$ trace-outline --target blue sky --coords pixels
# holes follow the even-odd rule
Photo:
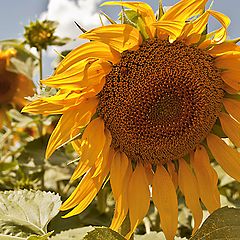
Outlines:
[[[112,17],[116,18],[120,8],[114,7],[107,7],[99,8],[99,4],[104,1],[98,0],[1,0],[0,17],[0,40],[16,38],[21,38],[24,30],[24,25],[28,24],[38,18],[50,18],[53,20],[58,20],[60,23],[59,28],[57,33],[62,36],[76,38],[80,33],[72,21],[76,20],[87,29],[100,25],[98,17],[98,11],[99,9],[103,10]],[[222,12],[231,18],[231,24],[229,28],[229,34],[230,38],[235,38],[240,36],[240,19],[239,14],[240,4],[240,0],[215,0],[213,7],[214,10]],[[51,74],[52,68],[51,63],[56,56],[52,48],[48,52],[44,54],[44,76],[46,77]],[[152,6],[154,10],[157,10],[158,0],[144,0]],[[176,0],[163,0],[163,4],[166,6],[172,5],[178,1]],[[210,26],[210,30],[217,27],[216,22],[212,22]],[[69,46],[70,47],[75,46],[81,43],[76,42]]]

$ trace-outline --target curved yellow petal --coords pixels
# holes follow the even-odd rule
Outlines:
[[[115,50],[108,45],[100,42],[94,41],[95,42],[90,42],[86,43],[71,51],[60,63],[57,68],[55,72],[55,75],[63,72],[73,65],[81,61],[90,57],[92,58],[101,59],[112,62],[114,64],[118,63],[120,60],[120,53]]]
[[[184,159],[180,159],[179,162],[179,170],[178,174],[179,178],[178,180],[180,189],[183,194],[184,194],[185,198],[186,204],[191,211],[193,215],[194,219],[194,226],[193,233],[197,230],[201,223],[203,215],[199,200],[199,195],[197,187],[198,186],[196,178],[188,165],[185,161]]]
[[[222,42],[224,43],[217,44],[211,47],[208,51],[209,54],[215,57],[221,56],[226,54],[230,52],[236,51],[240,52],[240,45],[239,47],[236,43],[230,42]]]
[[[103,171],[109,162],[110,160],[108,159],[111,159],[111,163],[112,161],[113,156],[111,156],[111,147],[110,147],[112,142],[112,138],[111,134],[109,130],[105,128],[104,132],[105,138],[105,142],[103,150],[101,156],[101,160],[102,158],[101,164],[98,165],[96,169],[95,174],[91,177],[95,177]]]
[[[224,132],[237,147],[240,147],[240,123],[239,123],[236,121],[226,113],[221,112],[219,116],[219,117],[221,124],[222,128]],[[240,109],[239,110],[240,112]]]
[[[96,97],[88,99],[84,99],[81,103],[76,106],[70,108],[66,111],[64,113],[60,119],[51,136],[49,140],[46,152],[46,158],[49,158],[54,151],[59,147],[61,146],[71,138],[75,136],[80,132],[81,128],[87,125],[91,119],[92,115],[95,113],[98,103],[98,99]]]
[[[54,96],[49,97],[45,97],[41,98],[42,100],[47,102],[50,103],[57,105],[64,105],[64,107],[69,106],[75,105],[78,103],[76,102],[81,102],[83,96],[85,96],[86,93],[82,91],[78,91],[64,90],[60,89]],[[79,100],[80,98],[81,100]]]
[[[199,17],[194,21],[192,23],[192,28],[188,34],[189,37],[192,34],[196,34],[194,33],[201,34],[202,34],[205,29],[206,29],[206,25],[207,25],[210,14],[209,11],[204,12],[200,17]]]
[[[219,28],[218,30],[214,31],[215,34],[212,40],[212,43],[221,43],[225,41],[227,37],[227,29],[230,24],[230,18],[222,13],[211,10],[208,10],[208,12],[220,22],[223,27]]]
[[[217,136],[213,134],[209,134],[207,137],[207,143],[210,150],[212,154],[226,173],[238,181],[240,181],[240,153],[228,146],[222,139]]]
[[[22,109],[22,112],[26,112],[36,114],[48,115],[53,114],[62,114],[65,108],[61,105],[57,105],[52,103],[49,103],[41,99],[39,99],[32,102],[26,106]]]
[[[206,4],[208,0],[181,0],[181,1],[174,5],[162,16],[160,20],[180,21],[186,22],[184,21],[186,21],[190,18],[197,15],[202,13]]]
[[[224,98],[223,100],[223,104],[228,113],[240,123],[240,101],[228,98]]]
[[[152,23],[156,22],[155,14],[154,14],[153,10],[147,3],[141,2],[128,2],[130,1],[123,2],[109,1],[111,2],[106,2],[101,5],[101,6],[110,5],[117,5],[126,7],[131,9],[138,13],[139,13],[143,20],[146,25],[146,30],[149,35],[150,38],[154,38],[155,32],[155,28],[151,26],[152,24]]]
[[[123,182],[121,183],[122,191],[118,197],[119,198],[115,199],[116,204],[115,205],[115,209],[114,214],[110,228],[116,231],[118,231],[118,230],[126,217],[126,216],[128,212],[128,187],[129,181],[132,175],[132,167],[129,163],[126,171],[124,175]],[[114,187],[117,188],[117,186]]]
[[[202,14],[202,15],[192,22],[190,22],[184,26],[183,30],[179,39],[183,39],[185,42],[185,43],[190,45],[198,42],[201,38],[203,32],[206,28],[210,14],[208,11],[207,11]]]
[[[161,226],[165,235],[167,240],[172,240],[176,234],[178,223],[178,203],[175,188],[170,176],[169,175],[165,168],[161,165],[159,165],[154,175],[152,186],[152,196],[154,203],[156,206],[159,212],[161,221]]]
[[[224,69],[233,70],[238,71],[240,68],[240,56],[239,54],[238,58],[233,58],[232,56],[234,55],[230,54],[233,52],[226,52],[229,54],[224,54],[221,56],[216,58],[215,61],[215,65],[217,68]]]
[[[174,163],[171,161],[167,163],[167,167],[169,174],[170,175],[175,188],[176,190],[178,186],[178,176]]]
[[[103,26],[89,31],[81,35],[80,38],[99,41],[104,43],[110,46],[114,49],[121,53],[122,52],[126,50],[137,50],[141,44],[142,42],[142,38],[138,30],[130,25],[126,24],[113,24],[111,25]]]
[[[131,231],[127,234],[126,238],[129,239],[133,233],[137,226],[142,220],[147,213],[150,203],[150,195],[148,182],[144,167],[140,162],[136,167],[132,175],[129,183],[128,192],[129,214],[131,226]]]
[[[102,157],[101,154],[104,148],[106,138],[104,130],[104,123],[102,119],[100,118],[96,118],[89,123],[85,130],[81,139],[81,158],[76,169],[75,170],[71,178],[71,180],[75,180],[81,176],[93,166],[96,161],[102,161]]]
[[[223,72],[222,71],[221,76],[222,78],[225,83],[234,89],[238,91],[240,91],[240,70],[232,71],[234,70],[228,70]]]
[[[153,24],[157,29],[157,34],[158,38],[161,38],[161,34],[162,35],[167,33],[169,36],[169,40],[170,42],[174,42],[181,34],[183,28],[185,24],[185,22],[175,21],[161,20],[154,24]]]
[[[219,208],[220,208],[220,193],[219,193],[217,185],[218,181],[218,177],[216,172],[212,167],[209,159],[208,154],[204,146],[200,145],[201,146],[196,147],[193,158],[191,158],[191,164],[194,170],[195,175],[197,180],[200,197],[202,201],[210,213],[214,211]]]
[[[125,175],[129,165],[131,165],[131,163],[127,157],[125,153],[117,151],[112,162],[110,173],[110,181],[112,189],[113,194],[115,199],[118,199],[119,196],[123,190],[123,184]],[[121,172],[120,170],[121,168]]]
[[[98,85],[101,81],[101,79],[105,76],[110,72],[112,68],[111,64],[103,60],[102,60],[83,59],[85,60],[80,61],[76,63],[70,67],[65,71],[59,74],[51,76],[50,78],[41,81],[43,84],[54,87],[59,88],[73,90],[80,90],[90,86]]]
[[[85,175],[81,181],[78,186],[71,195],[63,204],[60,209],[62,211],[75,207],[72,211],[65,215],[64,218],[70,217],[78,214],[85,210],[95,197],[98,192],[103,184],[109,172],[109,168],[110,164],[108,164],[101,174],[100,174],[95,177],[91,177],[95,174],[96,168],[94,167]]]

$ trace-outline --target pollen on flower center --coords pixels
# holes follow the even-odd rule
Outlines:
[[[113,138],[112,145],[115,149],[119,149],[125,153],[132,161],[139,161],[153,164],[162,163],[182,157],[195,148],[206,136],[211,130],[222,107],[223,92],[223,82],[219,72],[214,65],[213,58],[208,54],[201,50],[178,41],[171,43],[165,40],[155,40],[146,41],[137,51],[126,51],[122,53],[121,61],[113,67],[112,71],[106,76],[106,82],[102,90],[99,95],[100,103],[99,101],[98,112],[103,119]]]

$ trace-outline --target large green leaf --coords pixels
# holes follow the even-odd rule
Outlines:
[[[203,224],[202,226],[190,240],[221,240],[225,239],[232,240],[236,240],[240,239],[240,209],[224,207],[224,208],[219,209],[212,213],[206,220]]]
[[[125,238],[123,236],[116,232],[108,228],[104,227],[97,227],[99,228],[94,228],[96,229],[92,231],[87,233],[87,235],[82,239],[85,240],[125,240]]]
[[[21,190],[17,190],[15,191],[10,191],[0,192],[0,234],[6,235],[10,235],[18,237],[28,237],[33,234],[42,235],[47,234],[47,226],[50,220],[58,213],[61,202],[59,195],[54,194],[49,192]]]
[[[85,227],[81,228],[71,229],[66,231],[62,231],[61,233],[54,236],[49,239],[51,240],[67,240],[65,239],[70,240],[75,239],[82,240],[87,233],[93,230],[94,230],[94,228],[90,226],[89,227]]]

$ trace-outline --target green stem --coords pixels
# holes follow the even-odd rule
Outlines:
[[[38,49],[39,57],[39,80],[40,80],[44,79],[43,78],[43,66],[42,53],[42,49],[40,48]],[[44,178],[45,172],[45,168],[44,164],[45,160],[41,166],[41,173],[42,171],[41,180],[41,189],[44,190],[45,186]],[[39,136],[42,137],[43,135],[43,118],[44,117],[40,116],[39,127]],[[39,81],[40,87],[40,89],[42,89],[42,85],[40,81]],[[43,142],[42,144],[44,144]]]
[[[39,77],[41,81],[43,78],[43,68],[42,61],[43,63],[42,58],[42,49],[40,48],[38,49],[39,55]],[[41,86],[41,83],[40,84]]]

